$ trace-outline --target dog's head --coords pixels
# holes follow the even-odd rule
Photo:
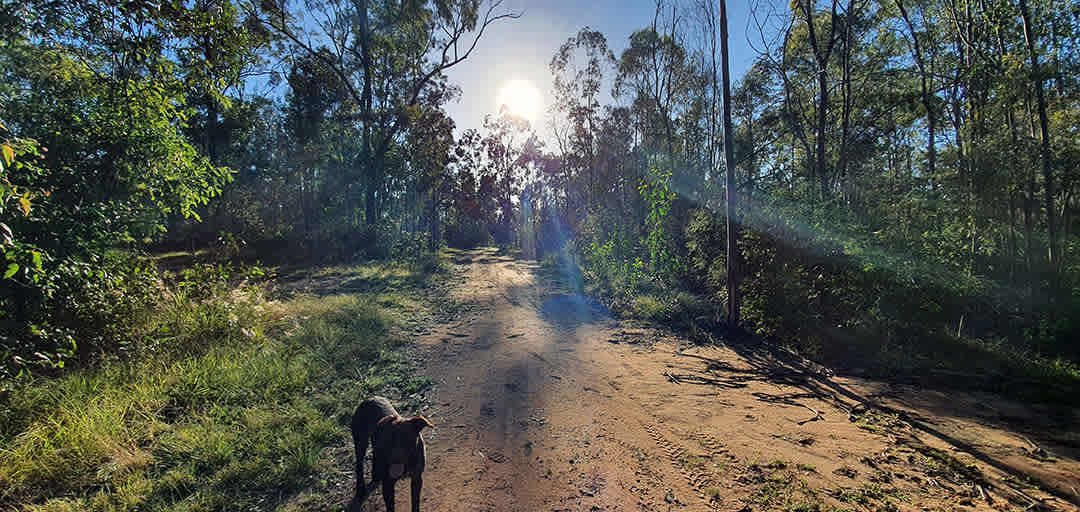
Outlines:
[[[379,421],[379,435],[389,447],[388,471],[390,478],[395,479],[401,478],[408,468],[408,464],[413,461],[421,448],[421,439],[420,434],[423,428],[435,426],[422,415],[417,415],[410,418],[405,418],[397,416],[388,416]]]

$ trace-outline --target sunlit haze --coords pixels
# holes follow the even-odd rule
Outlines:
[[[462,91],[460,98],[447,104],[445,109],[455,121],[457,133],[467,129],[482,129],[484,116],[498,113],[504,88],[510,80],[522,80],[534,87],[540,97],[541,105],[538,114],[529,121],[542,139],[549,139],[548,112],[552,103],[552,78],[548,65],[559,46],[585,26],[605,34],[609,48],[618,56],[628,45],[629,36],[635,30],[651,26],[655,13],[655,2],[622,2],[611,0],[588,2],[561,0],[542,2],[511,1],[506,0],[499,7],[522,14],[519,19],[502,21],[489,26],[480,42],[469,59],[447,70],[447,75]],[[731,39],[731,67],[735,79],[741,76],[754,59],[755,51],[747,41],[747,33],[753,39],[758,37],[748,5],[741,2],[731,2],[729,8]],[[604,103],[612,102],[609,84],[602,92]],[[765,5],[783,2],[760,2]]]
[[[536,87],[529,80],[513,79],[506,82],[502,87],[496,101],[496,110],[506,106],[510,113],[534,123],[538,120],[544,107],[542,98]]]

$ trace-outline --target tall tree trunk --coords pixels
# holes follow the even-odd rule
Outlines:
[[[1024,214],[1027,268],[1029,276],[1029,299],[1033,301],[1036,285],[1034,281],[1034,273],[1036,261],[1035,257],[1034,240],[1035,205],[1036,201],[1035,195],[1036,185],[1035,169],[1028,164],[1027,169],[1026,192],[1024,207]]]
[[[429,248],[432,253],[436,253],[441,244],[440,223],[438,207],[439,201],[439,186],[432,186],[430,210],[430,233]]]
[[[818,75],[818,99],[816,145],[815,173],[821,188],[821,200],[827,199],[827,183],[825,142],[829,96],[827,70],[830,57],[835,44],[836,14],[837,0],[831,1],[831,13],[829,21],[830,27],[826,41],[819,41],[814,23],[814,3],[808,0],[798,2],[806,17],[808,33]]]
[[[707,141],[708,179],[710,188],[714,187],[718,176],[719,159],[717,150],[721,143],[720,135],[717,103],[720,99],[720,81],[717,57],[717,40],[719,36],[717,27],[718,17],[714,7],[713,0],[705,0],[701,5],[703,17],[705,21],[708,40],[709,56],[709,83],[711,99],[708,103],[708,137]]]
[[[842,83],[841,92],[842,96],[841,107],[841,136],[838,151],[838,155],[836,179],[838,183],[847,178],[848,154],[848,146],[850,135],[850,120],[852,107],[851,78],[851,46],[852,42],[851,13],[848,12],[845,20],[844,41],[842,61]]]
[[[739,324],[738,261],[737,231],[738,227],[735,217],[737,196],[735,174],[735,163],[733,150],[731,110],[729,54],[728,49],[728,23],[726,7],[726,0],[719,0],[720,10],[721,53],[723,104],[724,146],[726,173],[726,221],[727,241],[726,245],[727,259],[728,323],[733,326]]]
[[[1047,218],[1048,240],[1047,255],[1049,264],[1053,268],[1057,262],[1057,243],[1056,214],[1054,204],[1054,179],[1052,169],[1046,94],[1044,88],[1042,73],[1036,49],[1031,16],[1026,0],[1019,0],[1023,25],[1024,33],[1030,60],[1032,79],[1035,85],[1041,143],[1040,148],[1040,157],[1045,189],[1045,205]]]
[[[1019,251],[1019,245],[1016,239],[1016,216],[1018,189],[1022,185],[1016,175],[1015,168],[1009,170],[1009,197],[1010,237],[1012,254],[1010,260],[1010,266],[1011,282],[1015,285],[1018,281],[1018,272],[1016,268]],[[1006,123],[1010,133],[1010,141],[1013,148],[1019,148],[1019,141],[1013,109],[1011,101],[1007,107]]]
[[[913,46],[913,57],[920,72],[921,92],[923,105],[926,112],[928,137],[927,148],[927,171],[931,184],[931,190],[935,189],[936,167],[935,117],[933,107],[932,78],[931,71],[926,64],[916,31],[902,0],[896,0],[896,4],[911,35]]]
[[[1061,210],[1061,237],[1065,239],[1069,239],[1070,227],[1070,210],[1069,205],[1072,200],[1075,189],[1075,183],[1071,181],[1064,183],[1062,188],[1066,191],[1063,196]],[[1060,260],[1062,255],[1058,255]]]
[[[361,48],[361,57],[363,69],[363,86],[361,96],[361,116],[363,124],[362,135],[361,165],[364,171],[365,183],[365,223],[371,227],[377,222],[379,214],[377,192],[380,186],[381,165],[375,161],[377,156],[373,150],[372,129],[374,118],[372,110],[373,82],[374,78],[370,53],[370,37],[368,0],[356,0],[359,30],[359,40]]]
[[[826,66],[821,66],[818,72],[819,96],[819,102],[817,116],[816,153],[815,174],[817,175],[821,188],[820,192],[821,200],[825,201],[828,196],[826,167],[825,162],[826,158],[825,147],[825,136],[827,127],[828,93],[828,83],[827,79]]]

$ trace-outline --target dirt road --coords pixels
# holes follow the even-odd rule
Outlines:
[[[571,511],[826,510],[830,509],[885,510],[1031,509],[1078,510],[1077,411],[1043,410],[980,396],[937,392],[832,376],[827,370],[754,347],[696,347],[658,330],[628,327],[563,288],[557,275],[543,273],[533,264],[484,250],[458,254],[457,258],[469,268],[455,293],[469,311],[419,339],[425,372],[438,382],[426,413],[438,427],[427,433],[429,459],[424,488],[424,511]],[[408,506],[408,485],[398,485],[398,507]],[[365,510],[383,510],[377,496],[365,505]],[[1029,431],[1013,430],[1017,422],[1031,426]]]

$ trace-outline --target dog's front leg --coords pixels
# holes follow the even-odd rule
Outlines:
[[[411,477],[411,508],[412,512],[420,512],[420,502],[422,483],[422,478],[421,474],[417,474]]]
[[[387,512],[394,512],[394,488],[395,480],[388,478],[384,478],[383,483],[382,490],[385,506]]]

